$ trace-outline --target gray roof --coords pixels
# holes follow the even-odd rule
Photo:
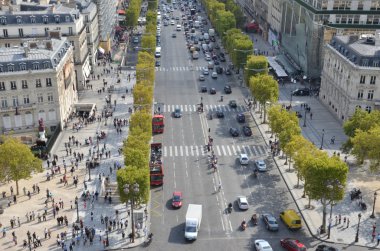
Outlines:
[[[64,57],[66,53],[70,47],[70,43],[64,37],[60,39],[54,39],[35,41],[31,41],[24,47],[4,48],[0,48],[0,73],[34,70],[52,69],[56,67]]]
[[[332,39],[330,44],[336,51],[356,65],[366,67],[380,67],[380,46],[376,44],[376,38],[364,37],[360,38],[357,36],[352,36],[346,35],[348,36],[336,36]]]

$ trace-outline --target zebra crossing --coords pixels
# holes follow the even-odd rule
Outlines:
[[[155,70],[158,71],[162,72],[175,71],[200,71],[205,67],[199,66],[184,66],[182,67],[174,66],[172,67],[155,67]]]
[[[264,145],[214,145],[213,147],[214,151],[217,156],[237,156],[240,154],[246,154],[251,157],[265,156],[268,155],[268,151],[266,149]],[[205,149],[204,145],[200,146],[196,145],[189,146],[185,146],[179,145],[181,146],[163,146],[163,150],[162,153],[164,157],[180,157],[203,156],[207,156],[208,152]]]
[[[242,112],[249,111],[247,107],[243,105],[238,105],[236,108],[232,108],[228,105],[204,105],[204,110],[207,111],[221,111],[226,112],[233,111]],[[196,112],[198,106],[196,105],[164,105],[160,108],[162,113],[170,113],[175,111],[175,109],[179,108],[183,112]]]

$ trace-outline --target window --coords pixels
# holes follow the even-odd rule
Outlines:
[[[89,22],[89,18],[87,14],[85,17],[85,22]]]
[[[18,100],[18,96],[13,96],[12,98],[13,106],[16,107],[19,105]]]
[[[48,17],[46,16],[43,17],[43,21],[46,25],[48,22]]]
[[[360,84],[365,84],[365,79],[366,77],[362,75],[360,78]]]
[[[14,72],[14,65],[8,65],[8,71],[10,72]]]
[[[40,93],[38,94],[37,95],[37,102],[39,103],[43,103],[43,95],[44,94]]]
[[[365,110],[369,113],[371,112],[372,108],[371,106],[366,106]]]
[[[23,80],[21,81],[22,83],[22,89],[27,89],[28,87],[28,85],[27,80]]]
[[[30,102],[29,95],[25,95],[23,96],[24,104],[29,104]]]
[[[86,28],[86,33],[90,33],[90,27],[88,25]]]
[[[44,62],[43,65],[43,69],[48,69],[49,67],[49,63],[48,62]]]
[[[36,23],[36,20],[35,16],[32,16],[30,17],[31,23]]]
[[[363,90],[359,90],[358,93],[358,99],[363,99]]]
[[[26,69],[26,64],[25,63],[21,63],[20,65],[20,69],[21,71],[25,71]]]
[[[3,35],[4,37],[8,37],[8,33],[7,29],[3,29]]]
[[[58,23],[60,22],[60,16],[55,16],[55,22]]]
[[[376,82],[376,76],[371,76],[370,80],[370,84],[374,85]]]
[[[21,24],[22,22],[22,17],[18,16],[17,19],[17,24]]]
[[[48,99],[48,102],[53,102],[53,94],[52,93],[48,93],[47,95]]]
[[[69,35],[73,35],[73,28],[71,27],[67,28],[69,29]]]
[[[51,87],[52,85],[52,83],[51,78],[46,78],[46,85],[47,87]]]
[[[369,100],[373,100],[374,92],[374,90],[369,90],[368,92],[367,99]]]
[[[2,65],[0,65],[0,72],[3,72],[4,70]]]
[[[0,24],[6,25],[7,23],[6,17],[1,17],[0,22],[2,23]]]
[[[0,82],[0,90],[3,91],[5,90],[5,82]]]
[[[8,48],[10,48],[10,43],[5,43],[5,47]]]
[[[7,108],[8,106],[7,102],[7,98],[5,97],[1,97],[1,107],[3,108]]]
[[[35,63],[37,62],[33,63],[33,69],[35,70],[39,70],[39,63]]]
[[[16,90],[17,88],[16,81],[11,81],[10,84],[11,84],[11,88],[12,90]]]
[[[65,16],[65,20],[66,22],[70,22],[70,16]]]
[[[45,36],[48,36],[49,30],[49,28],[44,28],[45,34]]]
[[[23,29],[21,28],[18,29],[19,35],[21,37],[23,37],[24,36],[23,31]]]
[[[36,88],[38,88],[42,87],[41,80],[42,79],[36,79]]]

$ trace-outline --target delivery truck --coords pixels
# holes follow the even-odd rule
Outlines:
[[[185,239],[190,240],[196,240],[200,228],[202,216],[202,205],[194,204],[190,204],[189,203],[188,208],[186,215],[185,230]]]

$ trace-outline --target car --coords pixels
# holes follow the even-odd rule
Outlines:
[[[214,63],[211,61],[209,61],[208,64],[208,69],[214,69]]]
[[[175,25],[175,21],[173,20],[171,20],[170,23],[171,25]]]
[[[244,134],[244,135],[250,137],[248,136],[252,136],[252,131],[250,127],[248,126],[243,126],[242,130]]]
[[[164,26],[168,26],[169,22],[168,24],[168,21],[164,20],[166,21],[163,22]]]
[[[232,108],[237,108],[237,104],[235,100],[230,100],[229,102],[229,106]]]
[[[229,131],[231,135],[231,136],[236,137],[240,136],[239,135],[239,132],[237,128],[231,127],[229,130]]]
[[[222,56],[218,59],[222,62],[226,62],[226,60],[224,56],[222,58]]]
[[[276,219],[273,215],[269,214],[262,214],[262,218],[265,224],[267,229],[271,231],[277,231],[279,230],[279,226]]]
[[[310,89],[306,88],[300,88],[298,89],[297,89],[291,92],[293,93],[290,93],[294,96],[310,96]]]
[[[231,75],[231,70],[230,69],[226,69],[225,72],[226,75]]]
[[[173,192],[172,201],[172,207],[175,208],[180,208],[182,205],[182,192],[178,191],[174,191],[176,192]]]
[[[273,250],[269,243],[266,241],[262,239],[259,239],[254,241],[255,245],[255,250],[258,251],[273,251]]]
[[[220,65],[220,62],[218,60],[214,60],[214,65]]]
[[[256,160],[255,163],[255,167],[256,167],[258,171],[266,171],[267,169],[266,165],[264,160]]]
[[[155,65],[157,67],[161,66],[160,65],[160,60],[156,60]]]
[[[172,38],[176,38],[176,33],[173,33],[172,36]]]
[[[202,74],[200,74],[199,79],[199,81],[205,81],[205,76]]]
[[[157,31],[161,31],[161,30],[160,26],[157,26]]]
[[[217,44],[213,47],[218,50],[220,49],[220,46]]]
[[[203,75],[209,75],[209,71],[208,68],[203,68],[202,72],[203,70]]]
[[[216,94],[216,89],[214,88],[210,88],[210,94]]]
[[[133,42],[134,44],[138,44],[139,42],[139,38],[137,36],[133,38]]]
[[[179,23],[176,27],[176,31],[181,31],[182,29],[181,25]]]
[[[213,71],[215,72],[212,72],[211,76],[213,79],[217,79],[218,75],[217,72]]]
[[[305,245],[298,240],[291,238],[284,238],[286,239],[281,239],[280,242],[281,246],[285,249],[289,251],[306,251],[307,249]]]
[[[247,210],[249,209],[249,205],[248,202],[247,197],[243,196],[238,196],[237,199],[237,203],[240,210]]]
[[[339,251],[339,249],[334,247],[322,244],[323,245],[318,245],[316,249],[316,251]]]
[[[205,86],[201,86],[201,91],[202,93],[206,93],[207,91],[207,87]]]
[[[176,18],[175,16],[175,20],[179,20],[179,19],[178,15]]]
[[[225,95],[226,94],[231,94],[232,92],[231,86],[230,85],[226,85],[224,88]]]
[[[175,108],[174,113],[173,111],[173,116],[176,118],[180,118],[182,116],[181,109],[179,108]]]
[[[211,61],[211,59],[210,55],[207,55],[206,53],[205,58],[206,61]]]
[[[247,154],[240,154],[239,161],[241,165],[248,165],[249,163],[249,159]]]
[[[216,113],[217,118],[224,118],[224,114],[223,111],[218,110]]]
[[[245,123],[245,115],[242,113],[240,113],[236,115],[236,118],[239,123]]]
[[[218,66],[217,68],[216,66],[216,71],[218,74],[222,74],[223,72],[223,68]]]

